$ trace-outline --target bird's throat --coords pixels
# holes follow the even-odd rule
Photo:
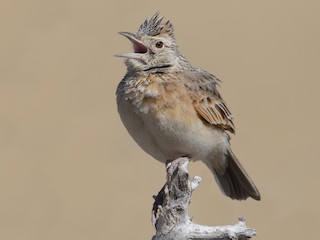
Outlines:
[[[170,64],[166,64],[168,65],[157,66],[151,67],[144,70],[142,71],[147,72],[155,73],[158,72],[162,72],[162,73],[167,71],[168,69],[172,67],[172,65]]]

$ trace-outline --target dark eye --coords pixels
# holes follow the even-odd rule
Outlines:
[[[162,48],[163,46],[163,42],[161,41],[159,41],[154,45],[158,48]]]

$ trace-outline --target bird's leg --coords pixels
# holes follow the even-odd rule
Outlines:
[[[179,165],[179,163],[181,164],[180,162],[190,161],[190,160],[189,156],[182,156],[182,157],[175,159],[171,160],[167,160],[166,163],[166,169],[170,168],[172,166],[174,169],[174,165]]]

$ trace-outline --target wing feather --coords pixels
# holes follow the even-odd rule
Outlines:
[[[219,80],[212,75],[204,71],[198,70],[197,71],[189,72],[187,76],[192,82],[188,87],[192,90],[191,95],[192,93],[193,104],[194,108],[203,121],[207,122],[207,123],[229,131],[234,134],[235,128],[233,122],[233,117],[225,102],[224,102],[216,88]]]

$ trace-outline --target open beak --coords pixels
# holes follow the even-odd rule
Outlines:
[[[126,37],[133,43],[134,51],[133,53],[127,53],[115,54],[115,56],[120,57],[135,59],[144,61],[143,60],[143,58],[144,54],[148,52],[148,48],[144,45],[144,43],[137,38],[136,35],[128,32],[120,32],[118,33]]]

